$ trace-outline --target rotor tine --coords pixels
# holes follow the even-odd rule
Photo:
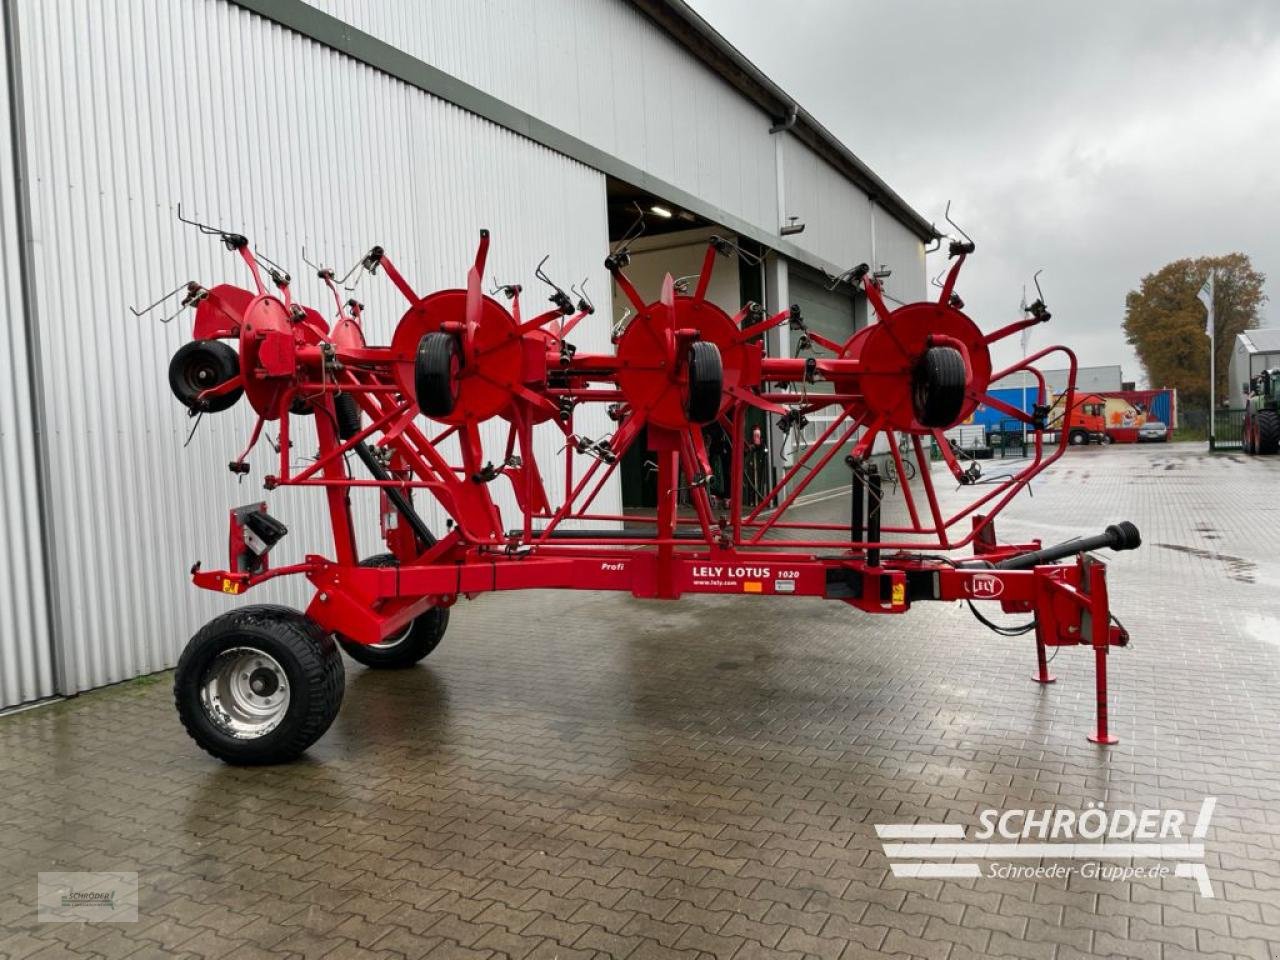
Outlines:
[[[345,285],[348,279],[359,270],[365,263],[368,258],[367,254],[364,256],[359,257],[355,263],[337,282],[340,285]],[[354,290],[361,278],[357,277],[356,283],[345,289]]]
[[[963,228],[950,217],[949,212],[951,204],[951,200],[948,200],[944,214],[946,221],[952,226],[964,237],[965,241],[972,243],[972,239]]]
[[[129,305],[129,309],[135,317],[141,317],[151,311],[189,287],[195,281],[189,281],[181,284],[171,292],[167,293],[152,303],[140,309]]]
[[[266,268],[274,281],[278,284],[289,284],[291,281],[290,273],[270,258],[259,249],[255,249],[253,253],[260,266]]]
[[[627,249],[632,242],[644,234],[646,229],[645,214],[639,203],[633,200],[633,205],[637,212],[637,218],[631,225],[611,250],[611,256],[616,255],[620,252]]]
[[[824,276],[831,281],[826,290],[833,291],[842,282],[846,280],[853,272],[853,267],[833,277],[824,271]]]
[[[183,446],[184,449],[188,447],[192,441],[204,415],[204,411],[203,410],[195,415],[195,420]]]
[[[181,202],[177,203],[177,218],[183,223],[197,227],[203,234],[219,236],[230,249],[237,249],[237,245],[233,244],[232,241],[244,241],[243,235],[218,227],[203,223],[194,219],[188,219],[182,215]]]
[[[305,245],[301,249],[301,257],[304,263],[310,268],[316,272],[317,276],[319,276],[326,272],[332,273],[331,269],[312,262],[307,257]]]

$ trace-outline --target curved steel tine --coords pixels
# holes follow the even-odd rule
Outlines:
[[[366,254],[358,258],[351,268],[339,279],[335,282],[345,286],[347,280],[361,268],[369,258],[369,254]],[[356,284],[345,288],[352,292],[361,278],[357,278]]]
[[[951,203],[948,199],[944,213],[945,220],[953,227],[964,237],[965,241],[972,243],[973,241],[970,235],[950,217],[949,212]]]
[[[266,268],[271,275],[274,281],[278,284],[287,284],[291,282],[291,277],[288,271],[275,262],[259,249],[255,249],[253,253],[260,266]]]
[[[647,226],[644,212],[639,203],[633,200],[633,205],[637,212],[637,218],[610,251],[611,257],[628,248],[630,244],[644,234]]]
[[[204,234],[218,236],[232,249],[237,249],[241,244],[232,241],[243,241],[247,244],[247,239],[242,235],[229,230],[203,223],[197,220],[184,217],[182,213],[181,201],[177,203],[177,217],[182,223],[196,227]]]
[[[833,276],[823,271],[825,278],[830,281],[826,289],[832,292],[842,282],[846,281],[852,274],[856,268],[850,268],[837,275]]]
[[[165,302],[184,290],[189,288],[195,281],[188,281],[180,285],[176,288],[145,307],[139,309],[131,305],[128,308],[135,317],[141,317],[147,313],[155,309]]]

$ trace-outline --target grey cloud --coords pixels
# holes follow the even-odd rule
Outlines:
[[[986,326],[1006,321],[1016,309],[1022,285],[1040,266],[1055,322],[1032,343],[1067,342],[1086,364],[1122,362],[1129,379],[1142,375],[1120,332],[1125,294],[1145,274],[1174,258],[1243,250],[1268,277],[1280,277],[1280,244],[1275,221],[1280,205],[1280,3],[1253,0],[1038,3],[992,0],[977,2],[767,2],[763,0],[692,0],[701,14],[850,146],[923,214],[940,222],[946,200],[980,246],[961,283],[969,311]],[[1280,326],[1280,302],[1272,302],[1263,323]]]

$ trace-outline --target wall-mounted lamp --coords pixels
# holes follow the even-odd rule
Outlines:
[[[799,222],[797,217],[790,216],[787,223],[781,226],[779,232],[781,236],[789,236],[802,233],[805,229],[805,223]]]

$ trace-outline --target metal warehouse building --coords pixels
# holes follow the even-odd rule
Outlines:
[[[586,279],[599,311],[575,336],[582,349],[608,350],[611,322],[619,317],[601,261],[641,208],[647,215],[647,236],[635,247],[634,277],[652,297],[663,272],[689,273],[710,233],[731,237],[764,260],[721,261],[713,297],[731,311],[754,299],[774,310],[798,302],[813,328],[842,339],[865,321],[865,306],[849,286],[826,280],[860,261],[891,270],[885,293],[902,302],[925,296],[924,247],[932,228],[850,151],[678,0],[502,0],[482,4],[459,0],[114,0],[6,0],[4,122],[11,135],[0,172],[0,255],[8,320],[0,364],[0,708],[75,692],[169,667],[194,629],[227,605],[189,586],[192,561],[219,562],[226,548],[226,506],[262,499],[261,470],[240,481],[225,469],[251,427],[245,411],[204,418],[185,449],[192,423],[168,392],[167,361],[191,331],[189,311],[162,325],[161,311],[136,318],[129,312],[188,280],[246,283],[247,276],[220,244],[177,222],[176,208],[248,235],[258,250],[293,270],[297,297],[323,308],[322,289],[300,255],[344,269],[374,244],[383,245],[419,291],[462,285],[480,227],[494,234],[489,270],[498,281],[532,283],[533,267],[547,254],[547,270],[566,286]],[[292,532],[282,549],[292,557],[326,547],[319,502],[290,490],[267,498]],[[361,281],[370,340],[385,343],[404,306],[381,276]],[[538,440],[548,458],[564,443],[554,426]],[[607,494],[616,506],[627,497],[625,475]],[[785,329],[769,349],[790,352]]]

